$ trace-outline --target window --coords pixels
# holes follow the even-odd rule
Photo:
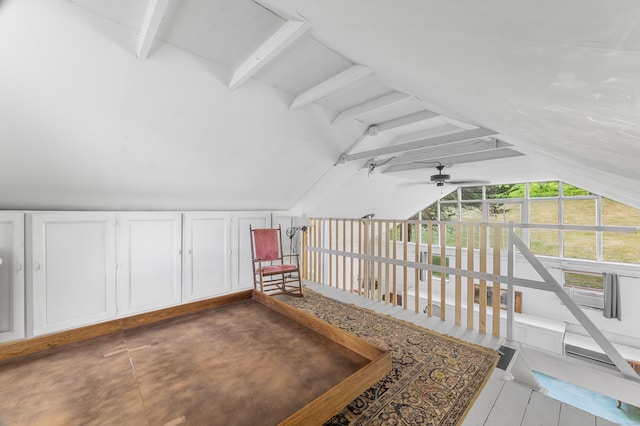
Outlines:
[[[409,223],[407,224],[408,230],[408,242],[412,243],[416,243],[417,233],[417,228],[415,223]]]
[[[522,183],[518,184],[498,185],[486,186],[486,199],[512,199],[525,198],[525,184]]]
[[[441,265],[441,256],[432,254],[431,261],[431,265]],[[428,253],[425,251],[421,251],[419,258],[420,263],[427,263],[428,257]],[[427,280],[427,270],[422,269],[420,271],[419,278],[422,282]],[[432,270],[432,277],[441,277],[441,272],[437,270],[437,267]],[[445,256],[445,266],[448,267],[449,265],[449,258]],[[446,279],[449,279],[449,274],[445,274]]]
[[[587,231],[563,231],[563,256],[567,258],[574,258],[596,260],[597,256],[596,247],[597,236],[595,232]],[[573,225],[596,225],[596,199],[569,199],[563,201],[563,223]]]
[[[453,191],[441,199],[442,201],[457,200],[458,200],[458,191]]]
[[[530,248],[533,253],[538,255],[559,256],[559,233],[557,230],[535,229],[530,229]],[[530,202],[530,223],[539,224],[558,224],[558,199],[553,200],[537,201]]]
[[[396,228],[390,228],[389,233],[389,241],[393,241],[395,236],[395,238],[396,242],[400,242],[403,241],[403,237],[402,226],[403,225],[399,224],[394,227]]]
[[[521,223],[522,221],[521,208],[522,210],[521,202],[515,202],[493,203],[493,202],[488,204],[488,214],[490,222],[496,222],[507,223],[511,222],[516,223]]]
[[[640,232],[627,234],[613,233],[603,233],[603,260],[608,261],[636,263],[640,263]],[[602,200],[602,225],[628,226],[640,226],[640,210],[634,208],[603,197]]]
[[[603,278],[601,274],[579,272],[575,271],[568,271],[563,271],[564,277],[564,286],[566,287],[579,288],[585,290],[593,290],[604,291],[604,287]]]
[[[476,187],[464,187],[460,189],[461,196],[461,200],[483,200],[483,186],[478,186]]]
[[[437,255],[432,255],[432,262],[431,260],[432,265],[438,265],[438,266],[442,265],[441,258],[441,256]],[[438,272],[436,268],[433,272],[433,276],[436,277],[440,277],[442,272]],[[445,267],[449,267],[449,258],[445,256]],[[445,279],[449,279],[449,274],[445,272]]]
[[[466,222],[473,222],[478,223],[483,221],[483,204],[476,202],[464,202],[462,205],[462,220]],[[461,238],[463,247],[468,247],[468,237],[469,229],[465,226],[462,230],[462,234]],[[479,248],[479,229],[474,226],[473,245],[474,248]]]
[[[490,223],[522,223],[522,202],[518,202],[488,203],[488,218]],[[504,231],[501,235],[500,247],[506,248],[508,244],[508,232]],[[522,230],[518,228],[515,231],[518,236],[522,237]],[[493,232],[490,236],[490,243],[493,247]]]
[[[604,309],[604,287],[603,278],[601,274],[579,272],[575,271],[563,271],[563,279],[565,291],[569,294],[573,301],[580,306],[598,309]]]
[[[422,210],[422,218],[428,220],[500,223],[524,223],[546,225],[582,225],[591,226],[600,225],[640,227],[640,210],[605,198],[569,184],[552,181],[468,187],[462,187]],[[535,254],[556,257],[640,264],[640,233],[613,233],[564,229],[543,229],[537,228],[523,229],[516,226],[516,232]],[[446,226],[446,245],[455,245],[451,226]],[[432,233],[432,244],[439,245],[439,226],[434,226]],[[468,228],[464,227],[462,233],[463,246],[468,244]],[[421,234],[423,243],[427,243],[427,226],[423,225]],[[474,247],[479,248],[479,232],[475,228]],[[508,236],[505,231],[501,247],[506,249]],[[493,244],[491,232],[488,236],[489,244]]]
[[[559,193],[559,182],[534,182],[529,184],[529,192],[531,198],[541,198],[558,197]]]
[[[459,204],[458,202],[441,202],[440,205],[440,220],[445,221],[459,221],[459,216],[458,212]]]
[[[585,196],[592,195],[592,193],[577,187],[564,183],[562,184],[563,192],[563,196],[567,197],[574,196]]]

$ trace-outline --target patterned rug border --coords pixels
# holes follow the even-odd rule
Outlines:
[[[391,315],[377,312],[371,309],[357,305],[353,303],[342,301],[334,298],[321,292],[305,287],[305,292],[313,293],[316,296],[328,299],[335,303],[339,303],[352,309],[383,318],[388,321],[395,323],[421,333],[425,333],[437,338],[443,339],[452,343],[475,350],[488,356],[494,357],[491,369],[487,370],[487,373],[480,383],[476,391],[469,401],[465,409],[460,414],[457,424],[462,423],[484,388],[491,377],[493,372],[496,368],[500,358],[498,351],[448,335],[437,332],[423,326],[415,324],[409,321],[395,317]],[[280,300],[285,301],[291,297],[290,295],[285,295]],[[314,316],[322,319],[314,312]]]
[[[367,308],[335,299],[334,300],[354,308],[362,310],[391,320],[402,324],[411,327],[436,335],[439,337],[455,342],[474,349],[482,351],[491,355],[498,355],[493,365],[493,370],[495,370],[500,359],[499,352],[495,350],[476,344],[464,341],[464,340],[434,331],[423,326],[418,325],[406,320],[394,317],[388,314],[383,314]],[[484,388],[491,377],[492,373],[486,375],[480,386],[459,419],[459,423],[462,423]],[[323,297],[331,297],[305,287],[305,292],[308,291],[315,293]]]
[[[389,314],[385,314],[377,312],[371,309],[359,306],[352,303],[342,301],[331,297],[307,287],[303,290],[306,292],[311,292],[321,296],[329,298],[335,301],[352,307],[361,310],[392,320],[417,329],[425,331],[438,336],[475,349],[483,351],[489,354],[499,355],[499,352],[481,345],[465,341],[459,338],[444,334],[438,332],[403,319],[397,318]],[[406,312],[413,312],[407,309]]]

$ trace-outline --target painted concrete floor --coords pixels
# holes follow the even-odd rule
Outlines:
[[[621,425],[640,425],[640,408],[623,403],[620,410],[617,407],[617,401],[611,398],[584,388],[558,379],[536,371],[534,371],[534,374],[543,387],[548,389],[548,396],[563,402],[582,409],[595,415],[604,418]]]

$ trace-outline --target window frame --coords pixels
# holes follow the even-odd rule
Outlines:
[[[487,198],[487,188],[492,185],[482,185],[482,199],[462,199],[462,187],[458,187],[455,192],[455,200],[451,194],[446,194],[450,199],[440,199],[424,208],[428,208],[434,204],[437,212],[438,220],[442,220],[441,213],[443,205],[454,205],[458,218],[462,218],[462,205],[470,203],[482,205],[482,222],[489,223],[489,204],[520,204],[520,224],[530,224],[532,202],[557,202],[558,210],[557,219],[555,225],[565,225],[565,201],[586,200],[593,200],[595,204],[595,226],[603,226],[603,197],[593,193],[578,195],[564,195],[564,185],[581,189],[558,180],[558,195],[547,197],[530,197],[530,185],[538,182],[515,183],[524,185],[524,198]],[[566,258],[578,260],[604,262],[603,243],[603,232],[595,231],[595,259],[579,258]],[[542,257],[565,259],[565,230],[559,229],[558,234],[558,256],[540,255]],[[530,247],[530,229],[523,227],[520,238]],[[629,264],[634,264],[623,260],[609,260],[609,262]],[[547,183],[556,181],[544,181]]]

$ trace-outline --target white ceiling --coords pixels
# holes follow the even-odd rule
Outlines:
[[[315,215],[358,216],[374,211],[380,217],[405,217],[442,195],[440,187],[408,183],[427,182],[437,162],[446,164],[454,180],[480,180],[497,183],[557,178],[640,208],[640,170],[640,4],[634,1],[475,1],[269,0],[108,0],[3,0],[0,4],[0,106],[0,208],[77,209],[290,209]],[[232,77],[264,56],[260,48],[265,44],[281,50],[236,88],[228,89]],[[289,20],[307,24],[306,31],[287,46],[270,41]],[[487,129],[487,137],[435,146],[442,136],[479,128]],[[427,147],[417,162],[389,165],[420,152],[406,143]],[[157,32],[145,25],[151,5],[157,5]],[[147,58],[138,48],[145,37],[155,38]],[[353,76],[349,84],[322,93],[319,89]],[[334,165],[345,152],[358,158],[343,164]],[[313,103],[295,107],[318,90]],[[400,148],[380,155],[378,149],[391,146]]]

